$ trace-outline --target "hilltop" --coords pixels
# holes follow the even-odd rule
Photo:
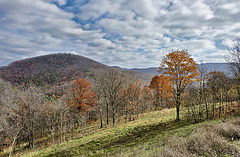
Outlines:
[[[106,70],[112,68],[105,65],[85,57],[79,55],[59,53],[57,54],[52,54],[31,58],[26,59],[13,62],[7,66],[0,67],[0,77],[7,81],[11,82],[13,84],[19,84],[26,83],[31,81],[39,86],[46,84],[53,85],[60,84],[63,82],[69,81],[76,78],[81,76],[83,77],[89,74],[93,70]]]

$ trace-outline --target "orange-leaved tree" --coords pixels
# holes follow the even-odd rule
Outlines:
[[[166,102],[167,100],[168,99],[172,97],[172,84],[171,86],[170,81],[166,75],[161,75],[159,76],[157,75],[153,77],[150,83],[149,88],[153,90],[154,91],[155,101],[155,107],[159,107],[160,104],[160,107],[163,107],[163,99],[165,98]]]
[[[140,81],[134,81],[136,82],[132,82],[128,84],[126,90],[125,88],[126,92],[126,98],[128,102],[128,108],[130,112],[129,115],[130,113],[130,121],[131,119],[131,115],[133,115],[133,121],[135,118],[135,112],[137,115],[138,116],[140,106],[141,96],[141,88],[142,82]]]
[[[187,50],[171,50],[173,51],[168,54],[167,54],[165,58],[163,58],[159,68],[159,72],[165,73],[170,81],[170,82],[173,87],[173,94],[177,111],[177,115],[176,120],[180,120],[179,115],[179,108],[181,104],[181,94],[185,92],[186,87],[190,84],[195,80],[196,80],[196,76],[199,75],[197,67],[197,64],[189,54]]]
[[[68,106],[69,106],[73,109],[79,113],[83,113],[83,112],[91,110],[89,109],[93,107],[94,107],[96,97],[93,91],[92,90],[90,82],[85,79],[81,78],[78,78],[80,79],[75,80],[73,84],[70,89],[70,96],[68,101],[67,102]]]

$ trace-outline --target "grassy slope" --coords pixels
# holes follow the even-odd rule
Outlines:
[[[193,129],[199,126],[208,125],[221,122],[221,120],[208,121],[197,124],[191,124],[184,121],[176,122],[174,121],[175,117],[175,109],[165,109],[161,111],[149,112],[139,119],[128,123],[129,124],[120,125],[114,128],[104,129],[100,131],[93,134],[57,145],[49,148],[36,151],[30,153],[25,156],[109,156],[117,156],[118,153],[121,156],[152,156],[159,147],[164,140],[172,136],[184,137],[188,135]]]

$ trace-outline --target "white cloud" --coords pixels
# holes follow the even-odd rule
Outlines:
[[[6,53],[0,59],[0,65],[4,65],[16,59],[20,59],[29,56],[59,52],[71,52],[78,53],[109,65],[116,65],[124,67],[145,67],[158,66],[162,57],[173,49],[188,49],[196,60],[204,60],[204,62],[224,62],[224,56],[226,52],[222,46],[229,46],[234,36],[239,35],[240,27],[240,0],[197,0],[193,1],[185,0],[164,0],[160,1],[150,0],[91,0],[87,3],[83,0],[76,0],[69,3],[65,0],[13,0],[9,1],[5,0],[0,0],[0,54]],[[79,18],[80,23],[74,21],[73,18]],[[66,6],[59,8],[56,4],[60,6]]]

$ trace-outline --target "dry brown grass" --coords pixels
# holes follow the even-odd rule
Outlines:
[[[186,145],[187,145],[186,140],[185,140],[182,138],[177,138],[173,137],[171,138],[170,138],[164,142],[164,146],[165,145],[163,149],[161,149],[161,150],[157,156],[162,157],[196,157],[196,155],[191,153],[191,152],[188,151]]]
[[[229,155],[233,155],[237,153],[238,152],[237,149],[227,143],[227,140],[223,137],[213,132],[207,132],[203,130],[203,132],[195,133],[189,136],[187,140],[187,144],[186,146],[188,151],[199,156],[216,156]]]
[[[219,135],[224,137],[230,140],[233,140],[240,139],[240,127],[239,125],[235,125],[234,123],[227,122],[229,123],[224,123],[220,124],[213,128],[215,129],[215,130]]]
[[[240,136],[240,118],[238,119],[233,121],[229,121],[219,124],[218,124],[197,128],[192,131],[192,134],[184,138],[176,137],[172,137],[166,140],[162,146],[164,147],[159,151],[157,156],[164,157],[181,157],[208,156],[212,157],[219,156],[228,156],[239,157],[240,155],[240,149],[234,147],[234,146],[228,143],[232,140],[238,140]]]

